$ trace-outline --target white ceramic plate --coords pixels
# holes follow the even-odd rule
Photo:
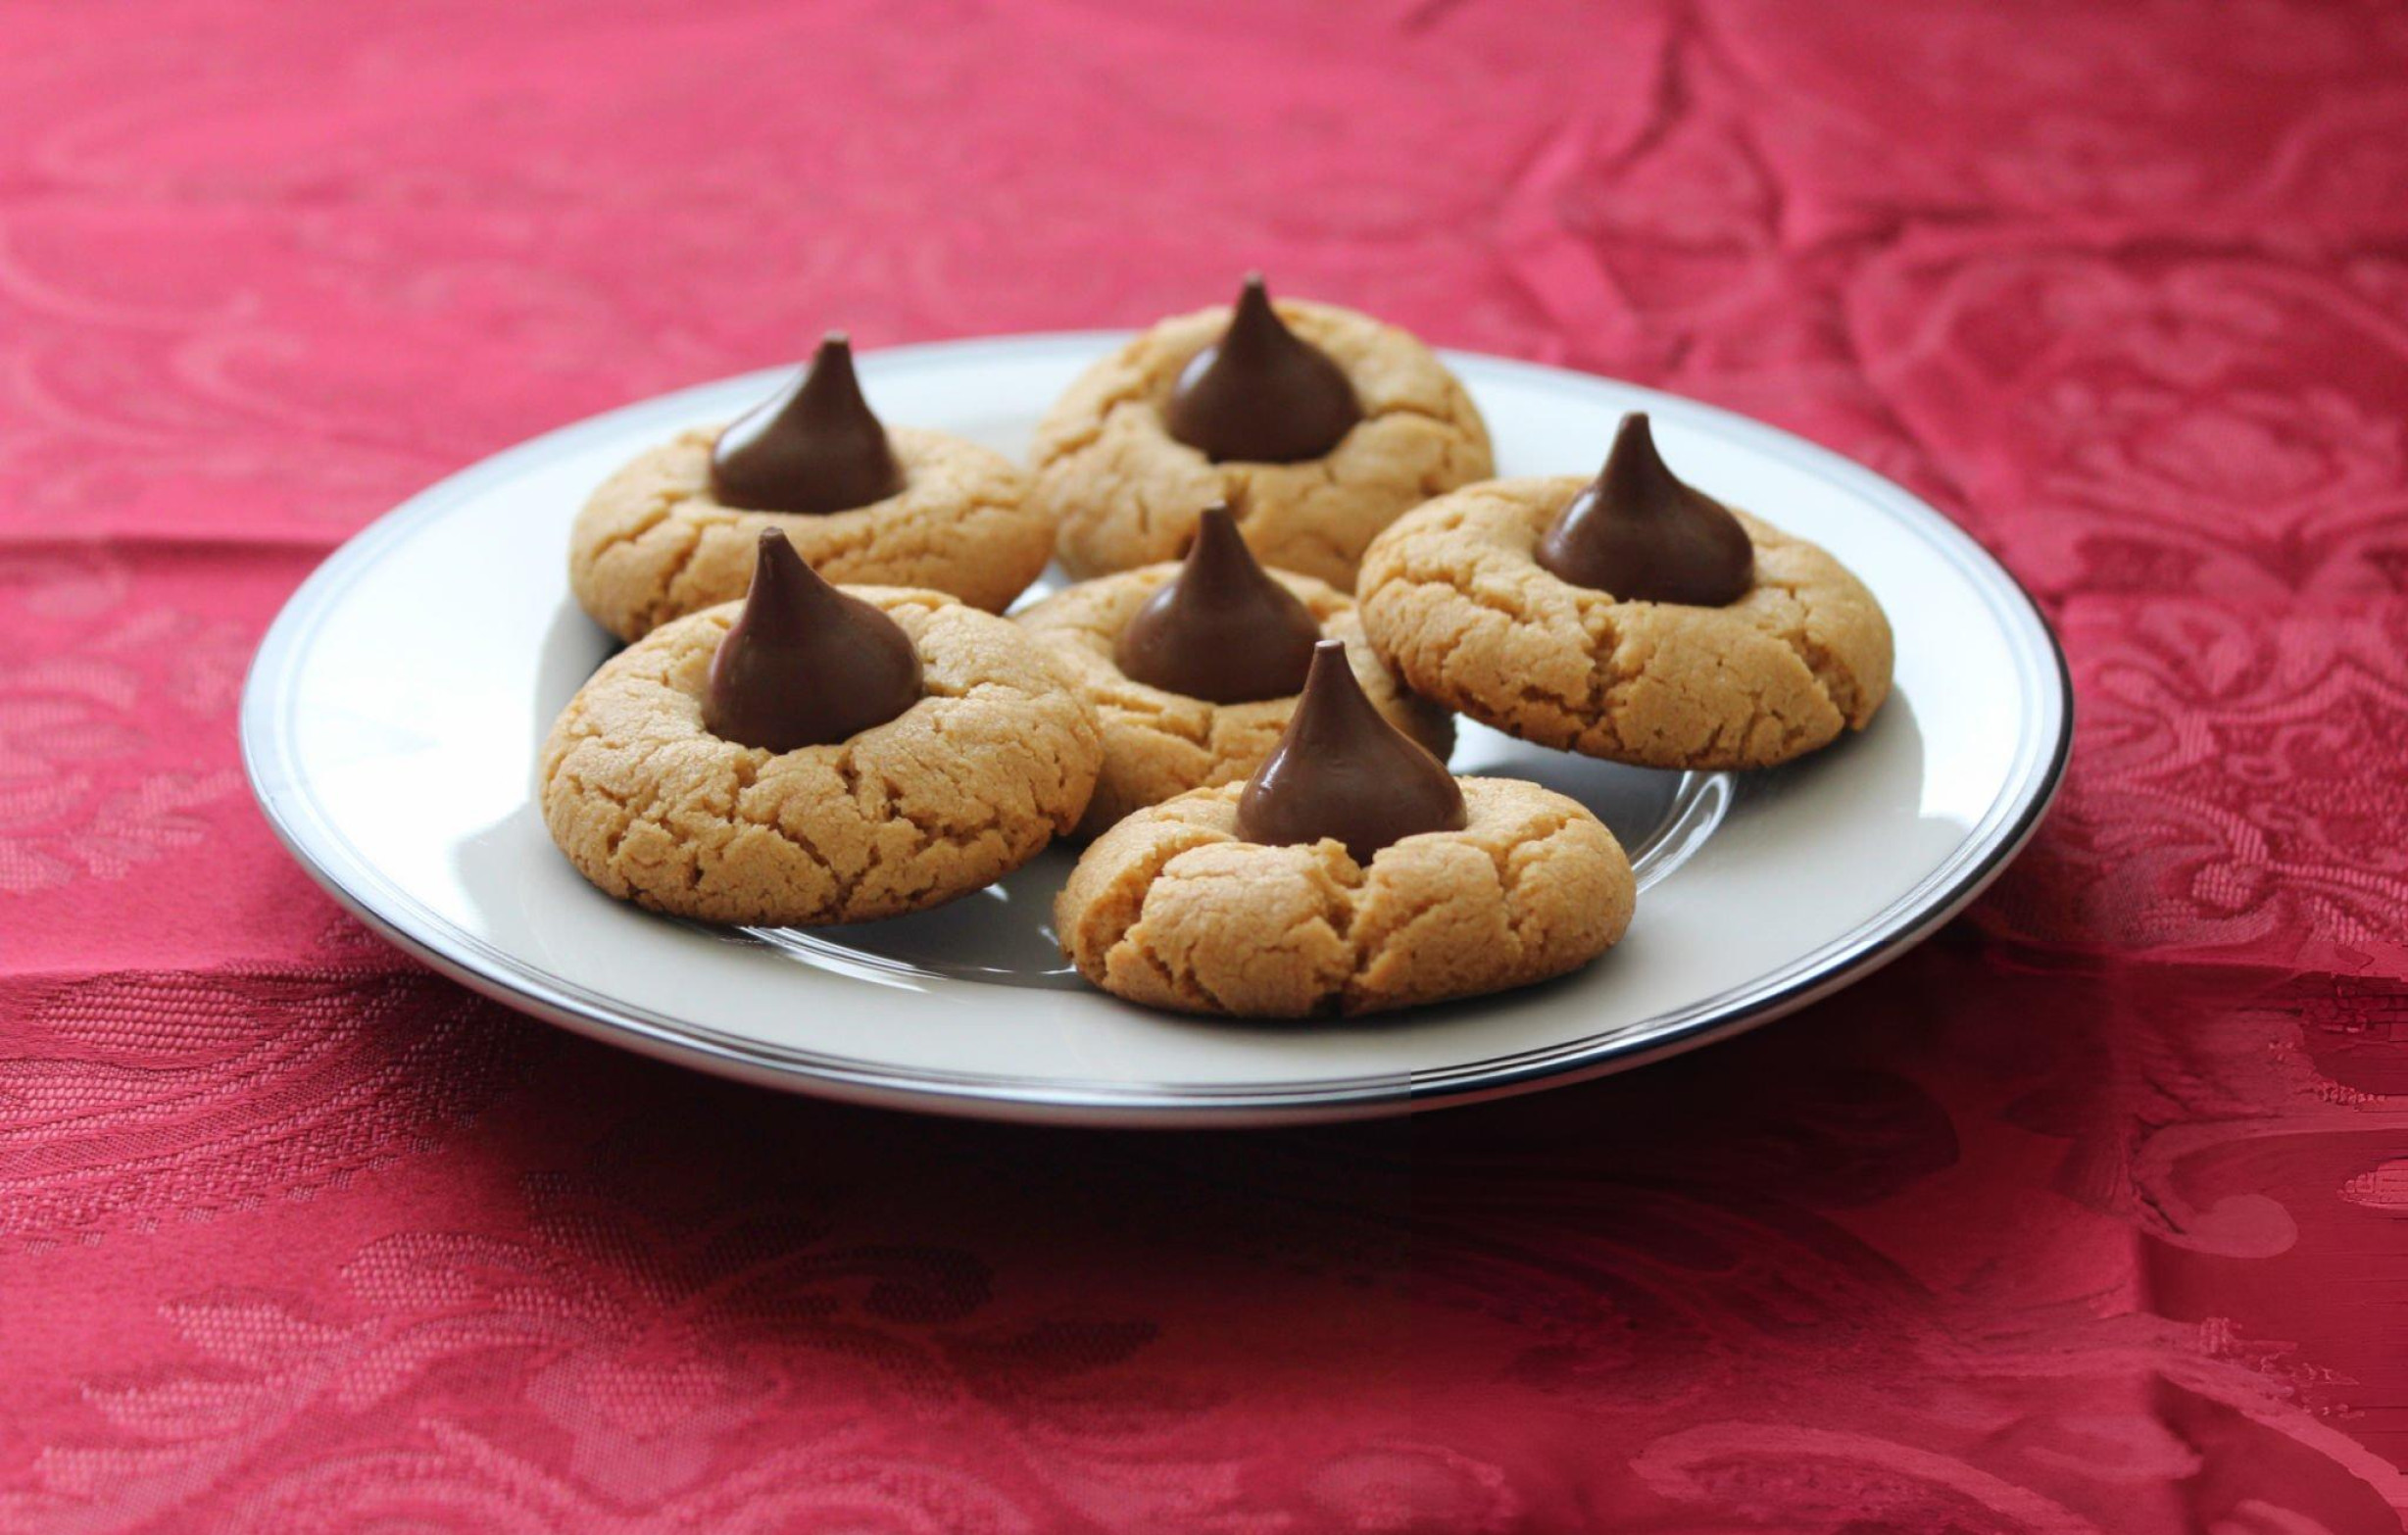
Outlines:
[[[1896,691],[1869,730],[1792,768],[1746,776],[1649,773],[1532,748],[1466,722],[1454,768],[1529,777],[1583,798],[1614,827],[1640,867],[1642,896],[1625,943],[1577,976],[1523,992],[1353,1023],[1263,1026],[1155,1015],[1087,989],[1062,966],[1049,913],[1070,856],[1057,848],[993,889],[912,918],[850,928],[734,933],[661,918],[602,897],[556,853],[529,802],[534,755],[551,719],[613,647],[566,594],[564,554],[570,518],[599,479],[642,448],[687,425],[729,419],[769,391],[783,371],[727,379],[614,412],[516,447],[413,498],[339,550],[295,594],[267,636],[246,686],[241,736],[257,798],[292,853],[338,899],[403,948],[498,1000],[580,1031],[690,1065],[826,1096],[981,1116],[1128,1124],[1250,1124],[1398,1113],[1521,1091],[1632,1066],[1775,1017],[1863,975],[1930,932],[1984,888],[2029,836],[2059,781],[2071,730],[2069,680],[2050,633],[2023,591],[1968,536],[1898,486],[1795,437],[1712,408],[1607,380],[1505,360],[1450,356],[1492,425],[1502,474],[1591,470],[1624,410],[1650,409],[1665,455],[1687,477],[1832,550],[1873,588],[1896,627]],[[1017,457],[1044,406],[1117,336],[1082,333],[909,347],[861,359],[868,394],[886,420],[947,428]]]

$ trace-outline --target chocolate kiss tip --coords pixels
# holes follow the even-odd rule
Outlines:
[[[1179,571],[1133,614],[1115,642],[1115,658],[1125,674],[1146,684],[1221,705],[1291,696],[1302,685],[1321,627],[1309,609],[1255,562],[1226,505],[1206,508]]]
[[[921,696],[921,667],[910,637],[885,612],[841,591],[800,558],[782,531],[763,531],[745,606],[714,653],[704,701],[704,724],[712,733],[738,743],[778,753],[838,742],[900,716]]]
[[[1654,442],[1646,412],[1626,414],[1597,476],[1574,496],[1544,533],[1534,553],[1538,565],[1571,584],[1608,593],[1618,599],[1719,608],[1740,599],[1753,584],[1753,546],[1745,528],[1726,506],[1682,481],[1664,462]]]
[[[747,510],[821,515],[866,505],[901,490],[904,479],[884,429],[861,393],[846,331],[827,331],[800,378],[723,431],[713,451],[712,477],[714,497],[724,505]]]
[[[1618,424],[1614,438],[1598,476],[1601,481],[1610,474],[1628,475],[1634,482],[1661,482],[1676,486],[1684,484],[1671,471],[1653,438],[1649,414],[1644,411],[1627,413]]]
[[[1329,837],[1341,841],[1357,864],[1369,864],[1379,850],[1412,834],[1463,828],[1467,814],[1458,784],[1438,760],[1388,721],[1362,693],[1341,641],[1325,640],[1315,646],[1309,676],[1286,731],[1241,794],[1234,827],[1241,838],[1264,845],[1310,844]]]
[[[1613,444],[1608,453],[1608,462],[1617,454],[1627,451],[1641,452],[1661,466],[1660,454],[1652,438],[1650,415],[1644,411],[1633,411],[1625,414],[1618,424]]]
[[[1226,503],[1215,503],[1199,513],[1197,528],[1182,563],[1187,566],[1224,561],[1235,561],[1259,571],[1260,567],[1244,539],[1232,511]]]
[[[789,593],[797,599],[811,600],[835,589],[817,569],[802,559],[782,529],[762,528],[758,538],[755,569],[747,591],[748,611],[757,598],[770,602]]]

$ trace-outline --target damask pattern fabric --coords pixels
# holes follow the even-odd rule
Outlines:
[[[1405,0],[1374,5],[950,3],[268,6],[264,0],[128,0],[0,10],[0,1530],[880,1530],[2334,1532],[2399,1528],[2408,1485],[2408,12],[2377,0],[2086,3]],[[282,597],[340,539],[431,479],[543,428],[667,388],[794,358],[833,322],[865,344],[1144,322],[1214,300],[1255,264],[1285,291],[1356,305],[1444,343],[1604,371],[1742,409],[1843,451],[1924,493],[1999,554],[2059,625],[2080,693],[2072,777],[2031,851],[1969,916],[1867,983],[1749,1037],[1619,1079],[1414,1121],[1259,1135],[1096,1135],[945,1123],[788,1100],[614,1054],[519,1018],[412,966],[339,913],[276,848],[242,786],[232,722],[244,664]]]

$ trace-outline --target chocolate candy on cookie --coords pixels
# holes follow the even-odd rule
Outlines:
[[[1627,858],[1609,830],[1579,803],[1525,781],[1450,777],[1438,761],[1392,727],[1363,695],[1342,645],[1323,641],[1288,731],[1251,782],[1194,791],[1129,817],[1092,844],[1057,899],[1055,918],[1064,953],[1090,982],[1131,1001],[1185,1012],[1268,1018],[1354,1015],[1507,989],[1572,971],[1620,940],[1633,914],[1637,884]]]
[[[1376,532],[1425,497],[1487,476],[1494,468],[1486,426],[1462,386],[1429,349],[1407,333],[1348,309],[1268,297],[1259,275],[1251,275],[1237,304],[1162,321],[1084,371],[1041,422],[1032,461],[1031,500],[1058,524],[1057,556],[1073,576],[1090,577],[1177,558],[1195,531],[1195,509],[1221,503],[1231,507],[1247,542],[1264,563],[1351,588],[1362,549]]]
[[[789,926],[858,921],[923,910],[991,884],[1079,822],[1103,755],[1093,717],[1017,625],[930,590],[828,586],[773,528],[759,539],[759,572],[744,603],[725,603],[658,627],[608,663],[573,697],[547,738],[539,765],[539,804],[552,836],[583,875],[609,894],[670,914],[713,921]]]
[[[722,430],[711,449],[711,489],[718,503],[734,509],[823,515],[867,505],[901,493],[907,480],[884,428],[861,394],[847,336],[833,332],[824,338],[811,365],[791,385]]]
[[[1079,830],[1092,836],[1132,812],[1194,788],[1243,780],[1259,766],[1287,727],[1318,641],[1342,639],[1363,690],[1380,714],[1425,747],[1442,755],[1452,746],[1449,714],[1406,694],[1373,658],[1347,596],[1308,576],[1262,569],[1240,536],[1226,508],[1211,507],[1197,516],[1195,542],[1185,558],[1078,583],[1018,614],[1018,623],[1056,658],[1060,673],[1097,715],[1104,747],[1103,771]]]
[[[1613,593],[1623,600],[1719,607],[1738,601],[1753,585],[1753,548],[1746,530],[1729,509],[1675,476],[1659,456],[1646,413],[1625,416],[1601,471],[1559,512],[1537,546],[1536,559],[1547,570],[1577,586]]]
[[[883,611],[831,585],[802,561],[784,535],[769,529],[761,536],[754,576],[742,610],[714,651],[703,704],[703,724],[713,736],[776,753],[838,742],[900,716],[921,697],[923,671],[909,636]]]
[[[1662,768],[1720,769],[1767,767],[1802,756],[1869,723],[1890,691],[1894,647],[1886,615],[1865,585],[1823,549],[1689,487],[1662,462],[1644,415],[1626,418],[1600,474],[1504,479],[1465,487],[1417,508],[1380,535],[1366,552],[1357,590],[1362,624],[1379,655],[1414,691],[1520,738],[1607,760]]]
[[[1302,686],[1321,634],[1320,621],[1302,600],[1263,569],[1245,545],[1226,507],[1212,507],[1202,515],[1194,544],[1174,575],[1138,608],[1116,638],[1113,654],[1123,673],[1147,685],[1221,705],[1295,695]]]
[[[1173,385],[1163,413],[1169,435],[1218,461],[1292,463],[1322,457],[1331,451],[1363,417],[1348,373],[1327,353],[1291,331],[1271,303],[1259,272],[1248,275],[1239,300],[1221,336],[1191,358]]]
[[[727,428],[691,430],[639,456],[597,488],[571,525],[569,559],[570,589],[586,612],[615,635],[633,640],[663,622],[743,595],[759,534],[772,527],[788,536],[804,560],[831,580],[934,588],[991,612],[1001,612],[1039,574],[1053,553],[1052,517],[1029,499],[1027,477],[1003,456],[945,432],[881,424],[862,396],[846,336],[832,331],[798,379]]]
[[[1246,841],[1273,845],[1312,844],[1329,837],[1341,843],[1357,863],[1371,863],[1378,851],[1408,835],[1464,828],[1465,805],[1455,780],[1438,758],[1388,723],[1365,696],[1347,662],[1343,643],[1332,639],[1316,646],[1310,673],[1286,731],[1240,795],[1234,829]]]

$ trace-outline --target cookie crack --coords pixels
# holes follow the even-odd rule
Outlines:
[[[1530,948],[1525,929],[1535,911],[1519,901],[1519,889],[1528,865],[1515,866],[1515,856],[1548,843],[1563,832],[1570,823],[1569,816],[1554,813],[1523,825],[1510,846],[1497,844],[1487,847],[1499,878],[1506,915],[1506,926],[1514,944],[1514,957],[1517,964]]]
[[[1129,907],[1124,918],[1115,914],[1103,929],[1094,952],[1106,958],[1129,942],[1129,935],[1143,920],[1144,893],[1152,888],[1169,863],[1187,852],[1231,839],[1195,826],[1183,837],[1168,838],[1148,848],[1120,876],[1127,886],[1139,893],[1137,901]],[[1133,951],[1153,963],[1152,953],[1145,945],[1135,945]],[[1063,935],[1066,954],[1068,937]]]
[[[1365,423],[1395,417],[1401,417],[1421,420],[1443,428],[1455,437],[1467,443],[1474,439],[1459,414],[1452,411],[1434,410],[1411,402],[1393,401],[1364,416]]]
[[[682,548],[675,550],[657,575],[650,595],[641,610],[644,630],[648,631],[659,626],[674,614],[668,595],[698,558],[708,524],[701,519],[677,519],[671,518],[657,525],[682,524],[691,530]]]
[[[1107,695],[1098,690],[1096,704],[1125,718],[1119,722],[1132,727],[1146,729],[1164,737],[1200,747],[1209,747],[1213,715],[1207,712],[1197,716],[1193,728],[1184,726],[1171,707],[1138,695],[1116,694]]]
[[[1782,631],[1779,637],[1806,668],[1825,698],[1850,725],[1856,724],[1860,691],[1854,675],[1830,649],[1812,636],[1802,622]]]
[[[1599,695],[1613,685],[1602,680],[1613,674],[1605,654],[1619,641],[1598,645],[1604,636],[1591,636],[1585,643],[1591,659],[1588,688],[1576,698],[1524,678],[1515,683],[1518,698],[1525,704],[1540,704],[1583,718],[1595,712]],[[1478,590],[1454,581],[1416,572],[1408,567],[1394,580],[1382,583],[1381,592],[1397,586],[1455,596],[1481,609],[1500,615],[1516,626],[1530,624],[1527,609],[1499,594]],[[1469,710],[1482,701],[1447,678],[1450,661],[1475,638],[1468,628],[1457,626],[1440,645],[1412,680],[1414,685],[1437,695],[1451,706]]]
[[[756,816],[738,808],[730,817],[734,824],[761,830],[788,844],[826,875],[839,889],[841,899],[849,899],[850,893],[847,879],[831,858],[807,831],[799,827],[789,828],[780,818]]]
[[[588,557],[589,564],[598,564],[604,556],[636,542],[674,517],[679,509],[696,499],[692,491],[664,488],[654,492],[645,509],[643,520],[635,525],[615,531],[594,546]]]

